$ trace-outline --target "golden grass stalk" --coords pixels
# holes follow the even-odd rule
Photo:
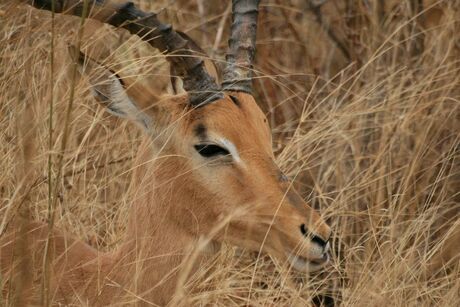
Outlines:
[[[51,235],[55,224],[55,212],[57,204],[58,196],[60,190],[63,170],[64,156],[67,146],[71,121],[71,116],[75,95],[77,68],[78,63],[74,62],[71,69],[70,90],[69,98],[64,121],[64,128],[61,141],[61,146],[57,156],[57,172],[55,180],[54,191],[51,187],[52,181],[52,169],[51,152],[50,150],[48,161],[48,182],[49,186],[48,213],[48,236],[45,246],[45,250],[43,262],[43,274],[41,300],[43,306],[50,306],[50,266],[53,260],[51,257],[52,239]],[[50,89],[51,93],[50,97],[49,116],[49,147],[51,151],[52,143],[52,136],[53,91],[54,87],[53,79],[54,51],[54,10],[55,2],[52,0],[52,12],[51,25],[52,29],[51,38],[51,72],[50,76],[51,84]],[[76,46],[77,50],[80,50],[84,27],[83,27],[88,11],[88,1],[85,0],[79,25]]]

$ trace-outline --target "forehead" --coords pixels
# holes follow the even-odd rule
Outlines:
[[[269,126],[265,116],[257,104],[252,96],[244,93],[232,93],[226,93],[224,98],[213,103],[197,109],[192,112],[190,127],[192,131],[198,138],[203,139],[211,137],[224,137],[235,143],[240,143],[237,141],[244,141],[245,138],[250,138],[254,140],[266,140],[271,143]]]

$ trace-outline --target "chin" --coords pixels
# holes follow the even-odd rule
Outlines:
[[[290,254],[288,257],[288,260],[291,265],[291,267],[297,271],[307,273],[318,271],[323,268],[329,263],[330,257],[327,253],[323,258],[312,260],[307,259],[304,257],[297,255]]]

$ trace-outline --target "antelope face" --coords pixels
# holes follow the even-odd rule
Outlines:
[[[215,240],[227,242],[256,251],[265,251],[289,263],[296,269],[302,271],[314,271],[328,263],[330,229],[316,212],[295,192],[287,178],[275,164],[270,129],[265,116],[251,95],[240,92],[224,92],[221,98],[202,106],[190,106],[186,95],[180,95],[153,101],[159,99],[146,88],[122,82],[111,72],[90,59],[81,59],[82,64],[91,84],[95,98],[113,114],[130,119],[143,128],[152,139],[152,143],[161,156],[168,157],[169,165],[159,170],[176,179],[175,192],[188,199],[181,202],[169,204],[172,214],[168,216],[172,224],[181,225],[183,231],[196,237],[208,235],[220,227]],[[186,219],[193,216],[193,222]]]
[[[204,204],[190,204],[195,217],[206,217],[196,229],[200,229],[204,232],[211,231],[220,224],[223,219],[228,221],[219,233],[217,238],[256,251],[262,250],[276,256],[283,261],[288,261],[296,269],[302,271],[314,271],[325,265],[330,260],[328,256],[330,229],[316,212],[304,202],[291,186],[288,179],[275,164],[272,150],[271,133],[267,120],[251,95],[234,92],[226,92],[224,98],[202,107],[194,109],[184,121],[185,126],[177,137],[181,139],[182,148],[177,148],[178,154],[189,157],[192,182],[198,186],[200,193],[208,195]]]

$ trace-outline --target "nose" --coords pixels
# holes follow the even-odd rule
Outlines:
[[[301,224],[300,226],[300,230],[304,237],[308,238],[309,239],[313,242],[317,243],[319,245],[323,248],[324,252],[327,252],[329,248],[330,244],[329,243],[330,236],[327,238],[323,238],[309,231],[305,224]]]

